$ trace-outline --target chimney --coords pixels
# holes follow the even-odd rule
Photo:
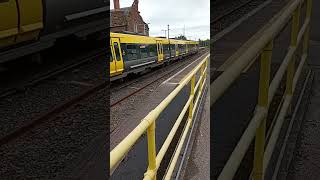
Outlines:
[[[114,2],[114,9],[116,10],[120,9],[120,7],[119,0],[113,0]]]

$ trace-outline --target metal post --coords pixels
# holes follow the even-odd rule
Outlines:
[[[310,22],[308,26],[304,35],[303,50],[303,54],[308,54],[309,47],[309,43],[310,29],[311,18],[312,10],[312,0],[307,0],[307,4],[306,19],[305,17],[306,21],[308,18]]]
[[[153,121],[153,122],[149,127],[147,130],[148,148],[148,160],[149,164],[148,166],[148,170],[156,171],[156,151],[155,134],[155,121]],[[155,173],[155,177],[154,175],[153,180],[156,180],[156,174],[158,173]]]
[[[167,26],[168,27],[167,32],[168,30],[168,39],[170,39],[169,34],[169,29],[170,31],[169,27],[169,23]]]
[[[258,105],[263,107],[268,108],[268,93],[269,89],[270,73],[271,60],[272,56],[273,42],[270,42],[263,50],[262,55],[261,53],[260,71],[259,90]],[[264,180],[263,163],[264,151],[265,143],[266,121],[267,117],[265,117],[262,121],[256,133],[255,144],[254,160],[253,175],[254,180]]]
[[[196,77],[195,74],[194,74],[191,80],[191,85],[190,96],[194,96],[195,92],[194,93],[195,85],[195,81]],[[193,97],[190,103],[189,108],[189,120],[192,120],[193,115],[192,111],[193,113],[194,98],[195,97]]]
[[[291,46],[297,47],[297,39],[300,27],[300,21],[301,3],[294,12],[292,22],[291,42]],[[286,94],[288,95],[292,95],[293,91],[293,81],[295,70],[295,63],[296,57],[295,59],[296,53],[291,60],[288,65],[287,72],[286,90]],[[291,109],[290,107],[289,109]]]
[[[168,26],[167,33],[168,31],[168,38],[167,36],[169,45],[169,50],[170,54],[169,52],[170,58],[170,60],[172,56],[171,52],[172,54],[171,49],[171,47],[169,35],[169,29],[170,31],[169,27],[169,23],[167,26]]]
[[[199,93],[201,93],[203,89],[201,88],[203,88],[202,85],[204,81],[205,76],[204,73],[205,64],[206,60],[201,66],[200,73],[200,86]]]

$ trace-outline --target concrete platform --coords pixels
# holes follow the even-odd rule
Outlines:
[[[320,14],[320,1],[313,0],[313,4],[312,27],[310,41],[310,54],[308,63],[310,67],[314,73],[314,77],[311,88],[312,88],[309,101],[307,99],[307,106],[303,107],[302,111],[306,112],[302,119],[301,125],[298,131],[291,133],[291,136],[297,136],[297,138],[292,140],[287,143],[291,144],[295,144],[294,149],[291,153],[292,153],[292,160],[287,163],[288,170],[285,178],[283,175],[282,179],[293,180],[307,179],[312,180],[318,180],[320,177],[320,111],[320,32],[320,20],[319,22]],[[290,153],[290,149],[287,149],[286,153],[289,154]],[[294,126],[298,126],[297,124]]]
[[[210,124],[210,99],[209,94],[208,92],[207,97],[204,106],[209,108],[205,108],[202,113],[201,121],[200,121],[195,133],[195,138],[193,144],[190,148],[191,148],[191,152],[187,158],[188,159],[187,166],[184,171],[185,171],[185,173],[183,179],[190,180],[195,180],[204,179],[202,180],[210,179]]]

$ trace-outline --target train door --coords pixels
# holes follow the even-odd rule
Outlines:
[[[0,48],[14,44],[16,35],[18,34],[18,12],[16,2],[15,0],[7,0],[3,1],[0,0]]]
[[[120,44],[120,39],[118,38],[111,38],[110,43],[111,52],[112,56],[110,60],[110,75],[113,76],[117,75],[122,73],[124,69],[124,65],[122,56],[122,52]]]
[[[114,56],[115,58],[114,47],[113,49],[111,38],[110,41],[110,76],[112,76],[116,74],[116,69],[115,65],[116,66],[115,60]]]
[[[43,2],[42,0],[34,0],[30,1],[21,0],[17,0],[18,5],[17,5],[19,12],[19,34],[16,39],[17,43],[26,41],[31,40],[35,40],[39,38],[40,32],[43,28],[44,27],[43,20],[43,16],[44,12],[43,7],[44,7]]]
[[[156,44],[157,44],[157,48],[158,62],[164,61],[163,60],[164,57],[163,52],[163,45],[161,41],[157,41]]]
[[[179,45],[177,44],[175,44],[176,56],[179,56]]]

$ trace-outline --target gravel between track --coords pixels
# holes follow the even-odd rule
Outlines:
[[[0,147],[0,157],[1,161],[0,166],[0,175],[1,179],[51,179],[57,176],[74,160],[78,158],[81,153],[93,139],[106,131],[107,121],[107,99],[108,91],[107,89],[103,89],[56,117],[52,119],[47,123],[41,125],[32,131],[27,133],[22,137],[4,146]]]
[[[232,13],[216,22],[211,22],[211,34],[215,35],[235,22],[243,16],[245,15],[262,4],[266,0],[253,0],[253,1],[244,6]],[[226,3],[224,3],[216,7],[211,7],[213,10],[212,20],[223,14],[227,11],[233,8],[230,7],[235,7],[240,5],[243,3],[249,1],[247,0],[240,0],[238,1],[226,1]]]
[[[76,69],[61,74],[56,77],[46,81],[38,85],[27,90],[23,93],[8,97],[0,101],[0,110],[1,108],[0,117],[0,127],[2,130],[0,133],[0,137],[2,137],[8,133],[22,126],[26,123],[32,121],[33,118],[40,114],[49,110],[53,107],[80,93],[89,88],[90,85],[93,85],[104,80],[105,64],[104,56],[100,58]],[[86,84],[77,84],[78,80],[80,82],[88,83]]]

